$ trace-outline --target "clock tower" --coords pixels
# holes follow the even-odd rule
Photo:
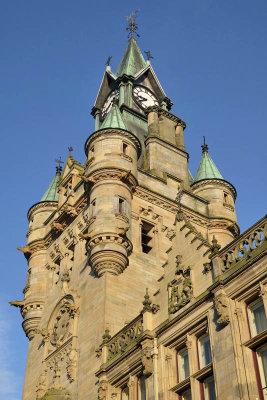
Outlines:
[[[185,121],[170,112],[172,103],[163,91],[149,60],[145,61],[133,35],[133,29],[123,57],[115,74],[108,65],[92,110],[96,129],[85,141],[86,162],[78,163],[70,153],[62,170],[59,165],[56,175],[45,194],[28,212],[29,226],[26,245],[20,248],[28,262],[28,271],[23,300],[11,302],[13,306],[20,307],[23,320],[23,328],[30,341],[23,396],[23,400],[125,399],[137,400],[136,378],[142,380],[152,373],[154,363],[150,356],[156,325],[168,320],[168,297],[184,284],[183,304],[177,303],[171,308],[172,312],[190,302],[192,298],[201,299],[201,290],[212,283],[211,275],[203,274],[203,265],[210,263],[211,242],[214,234],[222,247],[227,244],[239,234],[234,205],[236,191],[230,183],[224,180],[214,164],[205,145],[198,173],[194,181],[188,169],[188,155],[184,143]],[[112,360],[121,360],[129,341],[139,353],[116,372]],[[119,339],[108,350],[105,346],[113,335]],[[168,262],[177,264],[175,273],[169,273]],[[181,256],[191,268],[178,267]],[[146,384],[151,394],[154,380],[150,379]],[[124,327],[130,323],[130,329],[124,335]],[[173,246],[178,246],[176,253],[171,252]],[[181,269],[184,275],[177,280]],[[133,18],[130,22],[131,29],[134,24]]]

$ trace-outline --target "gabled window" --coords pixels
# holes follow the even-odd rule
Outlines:
[[[122,146],[123,154],[127,154],[128,152],[128,145],[125,143],[123,143]]]
[[[153,235],[153,231],[154,225],[151,224],[147,222],[143,221],[142,223],[141,234],[141,239],[142,251],[147,254],[151,252],[153,248],[153,242],[154,240]]]

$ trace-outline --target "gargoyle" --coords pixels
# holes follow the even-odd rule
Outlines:
[[[19,307],[21,308],[25,306],[25,300],[20,300],[22,301],[10,301],[9,303],[10,305],[15,307]]]
[[[82,239],[87,241],[91,239],[92,235],[93,234],[90,234],[86,233],[88,234],[79,233],[78,236]]]

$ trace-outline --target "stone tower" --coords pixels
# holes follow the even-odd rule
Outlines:
[[[152,294],[158,291],[176,228],[176,214],[182,213],[196,246],[208,263],[207,255],[217,239],[222,247],[232,241],[239,233],[234,205],[236,192],[232,184],[224,180],[209,156],[207,146],[203,145],[203,153],[196,179],[192,178],[188,168],[188,155],[184,142],[185,121],[170,112],[172,103],[163,90],[149,61],[145,61],[135,39],[131,37],[116,73],[107,66],[92,112],[95,122],[95,130],[85,142],[86,161],[82,164],[69,155],[63,169],[57,167],[56,175],[40,202],[33,205],[28,212],[29,226],[26,245],[20,249],[28,261],[28,271],[23,300],[10,302],[20,308],[23,319],[23,328],[30,341],[23,395],[23,400],[51,399],[105,399],[105,378],[100,385],[95,374],[101,367],[101,357],[97,357],[99,346],[119,331],[147,305],[143,301],[146,290]]]

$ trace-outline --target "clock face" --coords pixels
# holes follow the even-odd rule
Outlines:
[[[112,106],[113,102],[113,100],[118,100],[119,98],[119,92],[120,91],[116,90],[112,92],[111,92],[107,98],[102,109],[102,113],[101,113],[103,118],[105,118],[107,114],[110,110]]]
[[[139,86],[135,86],[133,90],[133,96],[138,105],[145,109],[146,108],[150,106],[159,105],[159,104],[154,94],[148,89],[144,87]]]

